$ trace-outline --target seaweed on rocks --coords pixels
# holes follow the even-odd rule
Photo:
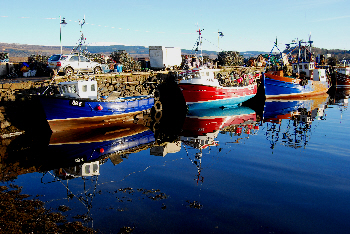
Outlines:
[[[97,233],[97,231],[87,227],[83,226],[81,222],[68,222],[65,217],[60,213],[52,212],[44,207],[44,202],[34,199],[27,199],[31,196],[20,193],[23,188],[16,185],[9,185],[9,187],[5,186],[0,186],[0,233]]]

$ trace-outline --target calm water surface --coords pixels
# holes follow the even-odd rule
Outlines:
[[[115,142],[106,141],[102,147],[100,143],[85,143],[62,146],[50,146],[53,153],[46,157],[56,157],[48,171],[21,174],[12,182],[23,187],[23,192],[34,196],[39,193],[39,199],[46,202],[46,207],[56,211],[60,205],[70,206],[71,210],[65,213],[70,221],[77,220],[104,233],[117,233],[124,226],[134,227],[133,233],[348,233],[350,229],[350,149],[349,145],[350,113],[347,107],[347,90],[339,90],[334,95],[305,100],[283,102],[277,101],[266,102],[264,112],[258,113],[249,108],[242,107],[229,110],[194,112],[190,112],[186,118],[178,141],[171,144],[162,144],[163,147],[155,147],[151,144],[157,137],[150,131]],[[73,162],[92,154],[91,149],[102,150],[104,154],[119,150],[120,154],[95,162],[97,176],[86,170],[87,176],[82,176],[79,165],[75,168],[64,167],[66,161]],[[151,145],[132,153],[125,153],[124,149],[140,146]],[[82,166],[88,165],[92,165],[92,161]]]

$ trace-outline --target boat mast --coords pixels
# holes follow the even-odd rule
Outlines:
[[[309,54],[310,52],[309,60],[311,63],[312,49],[312,45],[313,41],[311,41],[311,33],[310,31],[309,39],[308,44],[309,42]]]
[[[79,56],[80,55],[82,51],[82,47],[85,42],[86,38],[84,36],[83,32],[82,27],[85,23],[85,16],[84,14],[84,19],[79,21],[79,24],[81,28],[80,31],[81,34],[79,39],[78,41],[78,45],[72,49],[71,53],[75,52],[73,51],[78,51]]]
[[[83,48],[81,48],[85,40],[85,38],[83,34],[82,27],[85,23],[85,14],[83,20],[79,21],[79,24],[81,28],[81,35],[79,43],[79,57],[82,49]]]
[[[197,46],[197,52],[198,50],[198,45],[200,48],[200,56],[199,54],[200,60],[200,64],[204,65],[203,64],[203,60],[202,49],[202,38],[201,34],[204,29],[201,30],[199,27],[199,30],[197,32],[199,33],[198,37]]]
[[[300,54],[301,40],[299,41],[298,39],[298,61],[297,66],[298,74],[300,75],[299,63],[300,61]]]

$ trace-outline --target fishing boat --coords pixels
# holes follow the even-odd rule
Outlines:
[[[39,95],[39,98],[45,112],[47,120],[52,131],[60,131],[75,128],[90,127],[93,125],[97,125],[106,124],[115,121],[121,121],[131,119],[152,107],[154,103],[154,97],[149,95],[128,97],[118,97],[113,91],[109,96],[104,99],[98,96],[98,92],[97,81],[93,80],[78,80],[74,81],[62,82],[58,84],[59,94],[51,96]]]
[[[326,69],[316,67],[311,50],[312,41],[309,38],[308,45],[306,42],[300,41],[298,46],[293,50],[298,49],[298,55],[296,59],[292,64],[292,74],[287,74],[286,70],[280,69],[273,67],[264,73],[264,86],[266,99],[273,98],[295,98],[319,95],[327,92],[329,88],[329,80],[326,73]],[[281,67],[289,65],[288,59],[284,59],[283,63]],[[287,44],[288,48],[290,44]],[[275,46],[277,46],[276,42]]]
[[[341,67],[336,67],[336,86],[339,87],[350,87],[350,67],[348,66],[343,66]]]
[[[184,98],[189,109],[197,109],[214,108],[234,106],[243,102],[255,96],[257,92],[257,84],[256,79],[260,78],[260,73],[239,74],[233,74],[229,77],[224,79],[218,75],[219,69],[211,69],[203,64],[202,52],[199,57],[200,58],[199,65],[198,64],[194,67],[180,73],[180,77],[179,86],[182,91]],[[201,45],[202,41],[201,30],[199,30],[198,44]]]
[[[39,96],[40,101],[45,112],[47,120],[53,132],[67,130],[77,128],[87,128],[96,125],[102,125],[117,121],[122,121],[133,118],[144,111],[150,109],[154,104],[154,100],[153,96],[147,95],[143,96],[121,97],[117,93],[113,92],[107,97],[99,97],[98,92],[97,80],[87,79],[89,80],[73,80],[59,83],[58,86],[59,94],[55,95],[44,95],[48,88]],[[85,23],[85,16],[83,21],[79,21],[81,28],[81,35],[79,39],[78,44],[72,51],[73,52],[78,51],[78,56],[83,53],[82,48],[85,43],[86,39],[82,31],[82,27]],[[52,81],[56,78],[54,75]]]
[[[251,74],[241,77],[232,77],[232,79],[229,86],[224,86],[222,82],[213,74],[216,70],[203,67],[195,68],[191,71],[186,73],[179,82],[179,86],[184,96],[186,103],[189,107],[189,109],[197,109],[216,108],[234,106],[248,100],[256,95],[257,91],[257,84],[256,80],[260,75],[259,73],[255,74]]]

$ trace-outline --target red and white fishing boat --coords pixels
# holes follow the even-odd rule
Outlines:
[[[179,82],[179,86],[184,96],[186,103],[190,109],[201,109],[225,107],[234,106],[243,102],[255,96],[257,92],[257,84],[256,79],[260,77],[260,73],[246,74],[240,76],[236,75],[231,75],[228,82],[214,74],[220,71],[219,69],[211,69],[202,65],[188,70],[181,73],[181,79]],[[201,45],[201,30],[199,30],[199,44]]]

